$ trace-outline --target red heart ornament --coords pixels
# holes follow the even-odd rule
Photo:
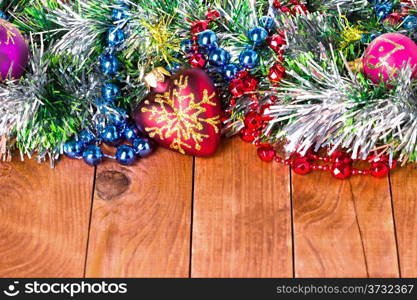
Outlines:
[[[148,135],[160,145],[164,147],[181,153],[203,157],[213,155],[218,147],[221,135],[221,105],[214,86],[211,80],[207,74],[201,70],[195,69],[186,69],[178,71],[173,77],[168,78],[150,93],[141,103],[137,108],[135,112],[135,120],[138,127],[148,133]]]

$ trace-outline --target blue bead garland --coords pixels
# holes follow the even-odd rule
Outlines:
[[[129,5],[124,1],[118,1],[118,6],[113,9],[111,16],[116,25],[109,28],[107,35],[107,47],[104,52],[99,58],[99,65],[102,72],[108,77],[101,90],[101,94],[96,101],[97,106],[105,115],[105,117],[99,115],[96,123],[95,133],[89,129],[85,129],[80,132],[77,139],[70,140],[63,145],[63,153],[70,158],[83,159],[85,163],[92,166],[96,166],[102,162],[105,157],[114,159],[123,165],[132,165],[140,158],[150,155],[153,151],[153,144],[140,133],[136,125],[130,125],[127,123],[128,115],[125,110],[114,106],[115,102],[121,95],[121,90],[119,86],[114,83],[121,66],[119,61],[116,55],[116,51],[125,43],[126,37],[123,27],[128,21],[128,15]],[[104,154],[99,146],[101,142],[111,146],[117,147],[115,157]],[[122,143],[124,140],[130,142],[131,146]]]
[[[241,52],[238,58],[239,65],[230,63],[231,59],[231,55],[225,49],[218,47],[218,39],[215,33],[211,30],[206,30],[199,33],[197,37],[197,43],[200,48],[199,53],[206,55],[208,61],[215,71],[219,71],[225,79],[230,81],[234,79],[240,70],[245,69],[251,70],[259,66],[260,59],[259,55],[255,49],[261,44],[265,42],[270,32],[276,29],[276,24],[274,19],[268,16],[264,16],[259,19],[259,25],[247,31],[247,39],[251,42],[251,46]],[[180,47],[182,52],[186,55],[190,55],[193,51],[193,42],[189,39],[181,40]]]

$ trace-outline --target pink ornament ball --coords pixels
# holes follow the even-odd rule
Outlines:
[[[29,59],[29,50],[28,45],[25,39],[18,30],[10,23],[0,18],[0,82],[5,80],[9,74],[11,79],[19,79],[23,75],[24,71]]]
[[[385,83],[388,83],[394,79],[398,74],[399,70],[405,66],[409,62],[412,67],[416,68],[416,69],[412,76],[417,80],[417,46],[415,42],[406,36],[398,33],[387,33],[376,38],[368,47],[363,58],[363,65],[366,76],[376,84],[380,84],[381,80]]]

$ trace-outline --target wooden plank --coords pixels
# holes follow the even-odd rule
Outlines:
[[[158,149],[156,153],[148,158],[142,160],[134,167],[124,167],[114,162],[109,161],[97,167],[97,172],[86,273],[88,277],[189,277],[190,238],[193,158],[184,156],[164,149]]]
[[[401,277],[417,277],[417,199],[415,186],[417,186],[417,169],[412,165],[393,171],[391,177],[391,186],[396,227],[400,266],[401,266]]]
[[[398,277],[399,273],[391,203],[388,178],[378,179],[370,177],[356,177],[343,181],[335,179],[329,173],[315,172],[306,176],[293,175],[294,238],[295,248],[295,271],[296,277]]]
[[[83,277],[84,271],[91,200],[94,175],[94,169],[85,166],[84,162],[64,159],[57,164],[55,169],[50,168],[49,163],[41,164],[32,161],[5,163],[0,164],[0,237],[0,277]]]
[[[223,144],[214,158],[206,159],[196,158],[192,251],[192,277],[292,277],[291,214],[289,179],[289,169],[274,163],[264,163],[257,156],[255,147],[244,143],[239,139],[223,140]]]

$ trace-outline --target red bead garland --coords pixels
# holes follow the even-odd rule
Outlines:
[[[297,153],[292,154],[289,159],[285,159],[279,156],[272,146],[268,145],[263,145],[258,148],[258,155],[260,159],[266,162],[276,161],[278,163],[291,166],[293,171],[297,174],[301,175],[305,175],[313,171],[319,170],[331,173],[333,177],[341,180],[350,178],[352,176],[360,175],[365,176],[370,175],[377,178],[381,178],[385,177],[389,174],[390,170],[395,168],[396,164],[395,160],[392,161],[392,166],[390,167],[388,158],[384,155],[376,156],[371,156],[366,160],[370,165],[370,169],[361,169],[353,168],[353,163],[361,161],[360,159],[352,160],[346,153],[339,151],[335,152],[329,157],[322,157],[316,154],[309,153],[304,156]]]

